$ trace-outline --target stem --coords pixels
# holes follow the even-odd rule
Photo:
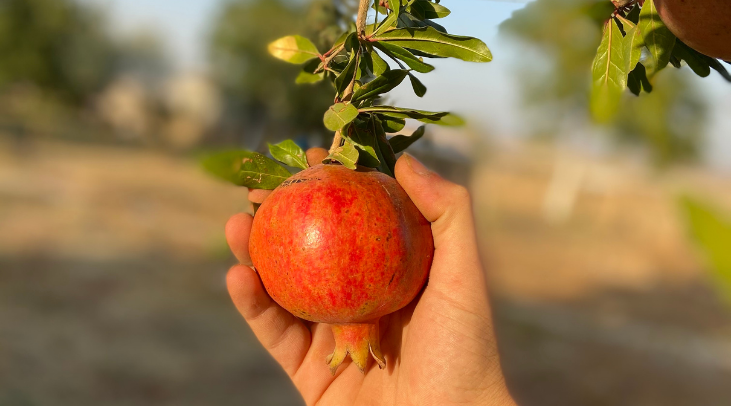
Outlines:
[[[360,0],[359,3],[358,16],[357,14],[356,24],[357,32],[359,36],[364,34],[368,9],[370,4],[370,0]]]
[[[365,36],[365,31],[368,9],[372,0],[359,0],[358,14],[356,20],[356,28],[358,37],[360,38]],[[338,147],[339,149],[342,139],[342,135],[341,131],[336,131],[329,153],[333,154]],[[342,100],[350,100],[353,92],[355,76],[344,92]],[[360,52],[355,50],[353,51]],[[357,58],[359,58],[358,54]]]
[[[331,155],[335,153],[336,149],[340,147],[340,144],[342,140],[342,137],[341,130],[337,130],[339,131],[336,131],[334,137],[333,142],[329,151],[330,156]]]

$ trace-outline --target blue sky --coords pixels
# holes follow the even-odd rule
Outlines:
[[[486,42],[495,57],[493,62],[486,64],[474,64],[450,60],[439,60],[434,63],[438,69],[432,74],[421,76],[429,91],[423,99],[415,97],[407,86],[398,87],[390,97],[399,104],[416,108],[431,109],[447,109],[464,114],[472,124],[502,135],[520,133],[523,125],[514,76],[510,74],[510,59],[517,57],[505,38],[497,38],[498,25],[510,16],[513,11],[523,7],[527,0],[444,0],[453,13],[441,22],[452,32],[480,38]],[[160,35],[170,52],[170,56],[178,67],[189,70],[205,70],[205,43],[210,23],[227,0],[79,0],[84,2],[106,8],[114,31],[125,34],[141,29],[152,30]],[[708,78],[695,81],[704,92],[714,107],[710,126],[708,156],[714,166],[731,172],[731,86],[714,73]]]

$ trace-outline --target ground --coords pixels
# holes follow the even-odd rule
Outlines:
[[[223,240],[223,226],[230,214],[247,209],[246,192],[207,177],[192,158],[133,148],[37,141],[19,144],[0,136],[0,405],[295,405],[301,402],[288,380],[258,344],[231,304],[223,284],[226,271],[233,262]],[[689,169],[661,175],[623,161],[590,159],[530,145],[503,149],[474,169],[470,182],[493,299],[500,348],[510,387],[522,405],[726,405],[731,395],[731,311],[718,297],[699,256],[687,238],[674,201],[679,191],[728,191],[729,182]],[[728,196],[717,194],[716,201],[729,203]]]

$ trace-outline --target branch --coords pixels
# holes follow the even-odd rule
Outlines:
[[[358,13],[356,23],[357,32],[359,36],[364,34],[366,24],[366,20],[369,6],[370,6],[370,0],[359,0],[359,6]]]
[[[356,30],[359,39],[365,35],[365,30],[368,10],[371,2],[371,0],[359,0],[359,6],[356,21]],[[329,153],[333,154],[337,148],[339,148],[342,141],[341,131],[336,131]],[[344,92],[342,100],[348,100],[352,97],[355,80],[355,76]],[[358,54],[357,58],[359,58]]]

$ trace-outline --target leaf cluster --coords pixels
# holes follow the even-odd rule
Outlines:
[[[483,42],[475,38],[450,34],[444,27],[433,21],[450,15],[450,11],[436,0],[377,0],[369,6],[376,14],[372,23],[359,28],[353,25],[323,53],[307,38],[296,35],[281,38],[269,44],[269,53],[286,62],[302,65],[302,69],[296,79],[297,83],[330,82],[335,94],[333,104],[324,114],[323,121],[326,128],[336,133],[335,142],[327,161],[336,161],[353,170],[359,165],[375,168],[392,176],[396,155],[424,134],[423,126],[411,135],[394,135],[404,129],[407,119],[449,126],[462,125],[462,119],[447,112],[433,112],[379,104],[382,97],[408,79],[415,94],[422,98],[428,90],[417,75],[431,72],[435,68],[424,59],[439,58],[454,58],[471,62],[489,62],[492,58],[491,52]]]
[[[652,81],[657,73],[669,65],[680,69],[685,62],[698,76],[707,77],[712,69],[721,74],[727,81],[731,82],[731,76],[720,61],[697,52],[675,37],[661,20],[653,0],[645,0],[643,4],[632,2],[615,10],[611,18],[604,23],[602,39],[593,62],[590,107],[593,117],[600,122],[606,122],[613,118],[618,110],[624,90],[628,89],[638,97],[642,91],[649,93],[653,90]]]

